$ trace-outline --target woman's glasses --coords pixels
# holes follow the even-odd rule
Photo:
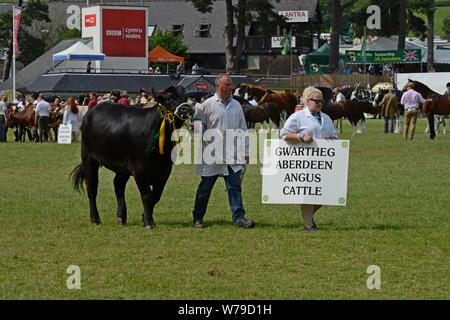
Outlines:
[[[323,102],[323,100],[313,99],[310,98],[309,101],[312,101],[316,103],[317,104],[321,105]]]

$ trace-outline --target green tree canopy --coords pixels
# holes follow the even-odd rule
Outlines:
[[[183,42],[183,35],[174,35],[171,31],[158,29],[153,36],[149,38],[149,52],[158,45],[159,45],[171,53],[181,57],[188,58],[187,52],[188,48]],[[167,66],[170,70],[175,71],[176,67],[173,63],[167,64],[155,63],[151,63],[154,68],[158,67],[163,71]]]
[[[30,0],[22,8],[22,12],[18,40],[18,42],[20,51],[16,59],[26,65],[34,60],[46,51],[46,42],[41,38],[34,36],[29,32],[27,27],[30,27],[33,21],[43,21],[50,22],[48,10],[48,5],[38,0]],[[0,48],[7,56],[3,71],[2,79],[4,80],[8,79],[11,65],[12,55],[12,11],[6,11],[0,14],[0,43],[5,47]]]
[[[284,23],[285,19],[272,10],[274,9],[271,1],[263,0],[225,0],[225,5],[226,9],[224,13],[224,19],[226,19],[225,36],[225,41],[226,71],[232,73],[239,72],[239,62],[244,48],[245,32],[245,26],[253,22],[257,22],[259,26],[263,29]],[[193,6],[200,12],[205,13],[213,11],[213,2],[216,0],[187,0],[192,2]],[[278,2],[281,0],[273,0]]]
[[[149,52],[158,45],[159,45],[168,51],[178,56],[186,57],[188,48],[183,42],[183,35],[174,35],[171,31],[158,29],[153,36],[149,38]]]

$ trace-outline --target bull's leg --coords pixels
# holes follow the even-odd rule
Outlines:
[[[89,158],[85,161],[83,158],[83,164],[86,169],[86,180],[88,196],[90,203],[90,218],[92,223],[99,224],[101,223],[97,207],[96,200],[98,188],[98,177],[99,163],[93,159]]]
[[[160,201],[162,195],[169,176],[171,171],[171,168],[167,168],[166,172],[162,172],[159,181],[155,182],[152,186],[152,190],[151,194],[152,194],[150,206],[150,217],[153,217],[154,208],[156,204]]]
[[[363,125],[362,120],[361,120],[357,122],[355,126],[356,130],[356,133],[359,134],[363,134]]]
[[[28,139],[29,142],[33,142],[33,135],[30,129],[27,128],[23,130],[27,131],[26,132]],[[25,131],[23,134],[23,142],[25,142]]]
[[[363,133],[366,133],[368,130],[366,126],[366,122],[364,118],[362,121],[361,119],[361,129]]]
[[[19,133],[18,131],[19,125],[16,124],[14,127],[13,131],[15,138],[15,142],[19,142],[18,141],[20,142]]]
[[[434,126],[434,115],[432,113],[428,113],[427,116],[429,124],[430,138],[430,139],[434,139],[436,136],[436,134]]]
[[[149,228],[153,228],[156,226],[153,217],[153,208],[152,204],[153,200],[152,201],[153,194],[149,184],[144,177],[140,174],[135,174],[134,178],[139,189],[144,209],[142,220],[144,227]]]
[[[50,129],[48,131],[48,142],[54,142],[53,137],[53,136]]]
[[[129,175],[116,173],[114,180],[115,193],[116,195],[118,208],[117,209],[117,220],[119,224],[125,225],[127,221],[127,209],[125,199],[125,190],[126,184],[129,178]]]

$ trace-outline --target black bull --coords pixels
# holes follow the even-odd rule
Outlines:
[[[155,99],[160,105],[154,108],[142,109],[106,102],[99,104],[87,112],[83,119],[82,125],[81,164],[76,167],[72,173],[73,182],[76,189],[80,190],[84,181],[86,182],[88,196],[90,204],[90,216],[91,222],[97,224],[101,223],[96,202],[98,183],[98,167],[103,166],[115,172],[114,185],[117,202],[117,219],[120,224],[125,224],[127,219],[127,210],[125,200],[125,187],[130,176],[134,177],[140,193],[144,209],[142,220],[145,227],[150,228],[154,227],[153,213],[154,207],[160,199],[172,168],[171,153],[174,143],[171,139],[171,135],[175,128],[180,128],[184,121],[192,115],[193,111],[192,107],[185,102],[184,89],[171,87],[161,94],[156,95]]]

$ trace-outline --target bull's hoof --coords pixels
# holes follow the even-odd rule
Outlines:
[[[118,224],[122,225],[126,225],[127,222],[126,219],[124,219],[120,217],[118,217],[117,220]]]
[[[153,224],[147,225],[144,227],[147,229],[154,229],[156,226],[154,223]]]
[[[95,218],[91,218],[91,223],[94,224],[98,225],[101,224],[101,220],[98,218],[99,219]]]

